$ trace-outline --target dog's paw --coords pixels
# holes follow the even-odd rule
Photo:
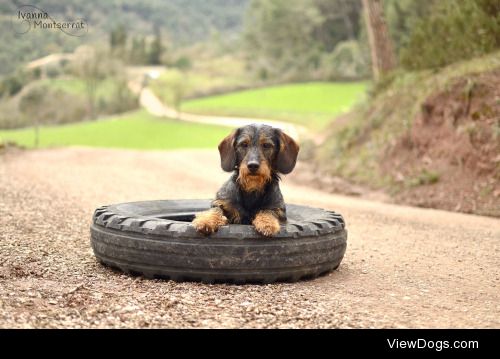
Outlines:
[[[224,225],[228,222],[226,217],[222,214],[220,210],[213,209],[203,212],[197,214],[195,218],[192,222],[192,224],[198,232],[208,235],[213,233],[217,231],[219,227]]]
[[[265,211],[260,211],[256,216],[252,223],[254,226],[257,232],[263,235],[268,237],[273,236],[280,231],[280,225],[279,221],[272,213]]]

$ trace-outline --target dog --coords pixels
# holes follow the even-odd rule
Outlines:
[[[198,232],[208,235],[217,231],[220,226],[231,224],[252,224],[257,232],[267,237],[275,235],[280,231],[280,225],[287,221],[285,203],[279,187],[280,174],[288,174],[294,169],[299,151],[299,145],[290,137],[277,128],[261,124],[252,124],[237,129],[221,141],[218,147],[221,161],[221,166],[224,171],[233,173],[216,194],[216,198],[211,203],[211,208],[206,211],[197,213],[192,223]]]

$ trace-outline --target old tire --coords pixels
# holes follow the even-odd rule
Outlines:
[[[194,217],[194,213],[208,209],[210,200],[162,200],[118,204],[100,207],[94,213],[91,228],[91,244],[96,257],[102,263],[133,275],[142,275],[148,278],[164,278],[179,281],[188,281],[244,283],[269,283],[279,281],[293,282],[302,279],[313,278],[331,271],[338,267],[345,253],[347,236],[344,220],[340,214],[322,209],[295,205],[287,205],[288,221],[277,235],[271,238],[261,236],[249,225],[229,225],[221,227],[217,233],[207,237],[197,232],[190,223]]]

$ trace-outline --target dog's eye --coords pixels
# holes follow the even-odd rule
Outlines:
[[[263,145],[262,145],[264,149],[269,149],[273,147],[274,146],[270,143],[263,143]]]
[[[242,143],[240,143],[240,147],[244,148],[245,150],[248,146],[248,143],[244,142]]]

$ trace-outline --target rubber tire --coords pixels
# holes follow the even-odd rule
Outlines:
[[[342,261],[346,248],[347,234],[344,220],[340,214],[322,209],[296,205],[287,205],[288,221],[275,237],[265,237],[257,233],[252,225],[226,225],[210,236],[205,236],[197,232],[190,223],[195,213],[209,208],[210,200],[164,200],[126,203],[100,207],[94,213],[91,228],[91,245],[95,255],[100,262],[132,275],[142,275],[148,278],[161,278],[179,281],[201,281],[205,283],[226,282],[238,284],[249,283],[270,283],[278,281],[294,282],[303,279],[313,278],[336,269]]]

